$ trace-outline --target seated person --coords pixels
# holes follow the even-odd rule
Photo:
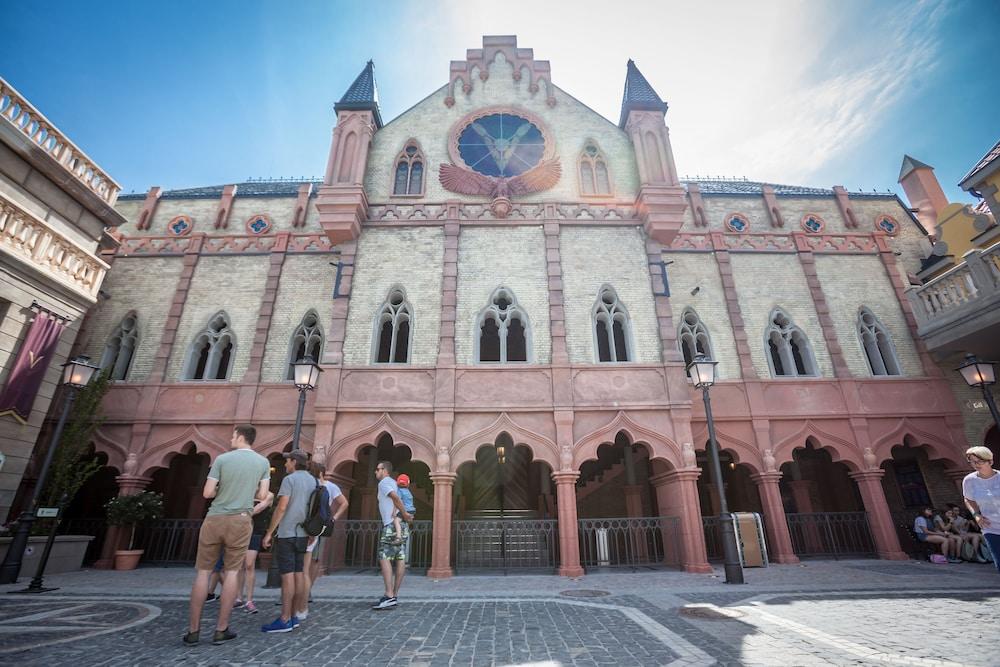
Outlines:
[[[405,473],[399,475],[397,479],[398,491],[399,498],[408,513],[415,517],[416,513],[412,492],[408,489],[410,482],[409,477]],[[401,516],[397,511],[393,519],[393,523],[396,537],[393,542],[394,545],[398,546],[403,544]]]
[[[942,555],[951,563],[958,563],[962,561],[958,558],[961,544],[960,538],[956,535],[951,535],[938,529],[934,519],[934,510],[927,506],[914,520],[914,532],[918,540],[939,546]]]
[[[946,516],[949,516],[951,532],[959,536],[963,544],[967,543],[971,545],[972,549],[972,560],[982,563],[986,562],[980,554],[980,547],[982,540],[982,533],[970,531],[973,523],[962,515],[960,508],[956,505],[950,503],[946,512]]]

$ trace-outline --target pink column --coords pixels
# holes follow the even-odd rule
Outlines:
[[[909,557],[901,550],[881,482],[884,470],[868,470],[849,473],[850,477],[855,480],[861,494],[868,517],[877,552],[880,558],[896,560],[905,560]]]
[[[442,579],[451,577],[453,573],[450,564],[450,555],[453,487],[458,474],[449,472],[434,472],[429,474],[434,486],[432,535],[432,562],[426,576],[436,579]]]
[[[775,471],[755,474],[750,477],[757,486],[763,509],[769,559],[774,562],[788,564],[798,563],[800,559],[794,554],[779,488],[780,472]]]
[[[100,559],[94,563],[94,569],[113,569],[115,551],[120,550],[127,538],[128,533],[123,526],[109,526],[105,538]],[[119,488],[119,496],[125,496],[134,495],[146,489],[151,482],[153,478],[127,474],[116,477]]]
[[[557,486],[557,505],[558,527],[560,542],[560,564],[558,571],[559,576],[578,577],[583,575],[584,571],[580,563],[580,559],[575,484],[580,475],[576,470],[555,472],[551,475]]]
[[[662,517],[675,516],[680,520],[681,558],[681,566],[684,571],[696,573],[713,573],[713,568],[708,564],[704,536],[704,532],[697,490],[697,481],[702,471],[696,467],[672,471],[654,476],[650,480],[656,490],[659,512]],[[665,550],[667,541],[675,536],[664,534]]]

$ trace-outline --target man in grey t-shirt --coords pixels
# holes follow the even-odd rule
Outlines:
[[[308,584],[304,571],[304,559],[308,542],[307,536],[301,525],[307,517],[309,499],[319,483],[308,471],[308,456],[306,452],[297,450],[284,454],[286,475],[277,493],[277,504],[269,527],[262,540],[262,546],[266,548],[270,546],[273,534],[278,533],[273,552],[281,578],[282,592],[282,607],[281,616],[270,624],[262,626],[263,632],[288,632],[298,625],[300,620],[296,612],[307,609]]]
[[[382,524],[382,528],[378,550],[378,558],[385,587],[385,593],[372,608],[379,610],[393,607],[398,604],[397,596],[406,571],[406,562],[405,558],[409,533],[407,524],[402,525],[403,540],[402,544],[395,543],[395,532],[392,520],[398,510],[403,521],[408,522],[412,521],[412,517],[406,510],[398,494],[397,484],[391,476],[392,466],[389,461],[380,461],[376,464],[375,473],[378,484],[377,500]]]

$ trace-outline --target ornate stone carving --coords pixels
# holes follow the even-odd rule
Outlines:
[[[685,467],[690,468],[697,466],[696,458],[696,454],[691,442],[685,442],[682,446],[682,460]]]
[[[763,455],[763,464],[765,472],[771,472],[776,471],[776,461],[772,449],[769,448],[764,450]]]

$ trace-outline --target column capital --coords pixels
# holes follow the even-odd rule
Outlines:
[[[453,485],[457,477],[457,473],[449,472],[431,472],[429,476],[435,486],[442,485]]]
[[[700,468],[694,467],[690,468],[677,469],[655,475],[649,478],[650,483],[655,487],[676,482],[689,481],[695,481],[700,477],[702,472]]]
[[[580,476],[580,472],[576,470],[572,470],[568,471],[564,470],[562,471],[557,471],[552,473],[552,478],[556,483],[557,485],[568,484],[575,484]]]
[[[778,484],[783,475],[780,471],[767,471],[759,473],[751,474],[750,478],[756,485],[771,484]]]
[[[123,474],[116,477],[115,479],[119,487],[120,495],[130,495],[146,489],[153,480],[151,477],[136,475]]]
[[[886,471],[879,469],[874,470],[867,470],[851,472],[848,473],[849,477],[856,481],[869,480],[879,481],[884,475]]]

